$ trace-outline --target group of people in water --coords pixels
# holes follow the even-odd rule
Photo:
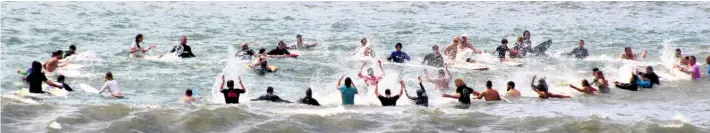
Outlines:
[[[432,53],[426,55],[421,63],[439,69],[437,76],[430,76],[428,70],[424,68],[424,80],[434,84],[435,88],[442,90],[449,88],[453,77],[448,67],[456,63],[456,54],[468,49],[476,53],[483,53],[483,50],[475,49],[467,39],[466,35],[453,37],[452,43],[443,49],[443,55],[439,51],[439,45],[432,46]],[[62,75],[57,75],[57,84],[49,80],[44,73],[53,73],[55,69],[67,65],[60,60],[76,53],[76,46],[72,45],[66,52],[60,50],[52,53],[52,57],[43,64],[36,61],[32,62],[32,66],[26,71],[16,71],[23,75],[22,79],[28,83],[30,93],[44,93],[41,86],[42,82],[60,89],[73,90],[64,81],[66,77]],[[239,59],[252,61],[247,66],[262,74],[277,70],[266,63],[269,58],[277,58],[298,57],[298,53],[290,53],[288,49],[305,49],[317,47],[319,43],[305,44],[301,35],[296,35],[297,42],[290,46],[280,40],[276,48],[267,52],[265,48],[260,48],[256,54],[246,43],[242,43],[240,52],[234,56]],[[415,96],[407,94],[404,81],[400,80],[400,92],[394,95],[386,88],[383,95],[379,93],[379,83],[386,74],[381,61],[377,61],[381,74],[375,76],[375,70],[371,68],[366,69],[367,75],[361,73],[365,66],[364,64],[356,75],[363,80],[367,86],[376,88],[374,93],[383,106],[394,106],[403,93],[417,105],[428,106],[429,97],[422,83],[423,79],[420,75],[417,79],[420,87]],[[492,81],[487,81],[485,89],[479,92],[467,86],[462,79],[454,79],[455,94],[443,94],[442,97],[457,99],[461,104],[470,104],[472,99],[483,99],[487,101],[495,101],[502,100],[501,95],[493,86]],[[522,36],[518,36],[513,48],[507,48],[508,40],[502,38],[500,46],[490,53],[498,54],[499,62],[508,61],[515,58],[522,58],[534,52],[531,44],[529,31],[524,31]],[[653,67],[645,67],[645,73],[635,69],[628,83],[614,82],[615,87],[626,90],[637,91],[639,87],[644,88],[650,88],[654,85],[660,85],[660,77],[654,73]],[[597,68],[593,68],[591,74],[594,78],[591,82],[585,79],[581,81],[581,88],[570,84],[569,87],[585,94],[610,93],[610,85],[602,72]],[[241,88],[235,88],[233,80],[225,80],[222,75],[220,89],[227,104],[238,104],[240,95],[247,91],[240,77],[238,80]],[[690,75],[694,81],[700,78],[700,72],[695,56],[682,56],[680,49],[676,49],[676,56],[679,64],[673,67]],[[340,92],[343,105],[350,105],[354,104],[355,95],[359,93],[351,78],[342,75],[336,85],[336,89]],[[545,78],[538,78],[534,76],[531,82],[531,88],[541,98],[572,98],[565,95],[551,93]],[[124,97],[120,91],[118,85],[111,72],[107,72],[104,77],[105,83],[98,93],[109,92],[105,97],[120,98]],[[142,47],[143,35],[137,34],[129,50],[129,55],[132,59],[145,57],[147,52],[157,46],[153,44],[146,48]],[[170,52],[182,58],[188,58],[195,57],[191,48],[187,43],[187,36],[180,36],[180,43],[172,48]],[[403,44],[397,43],[394,51],[384,59],[394,63],[405,63],[412,58],[402,50]],[[375,57],[374,51],[366,38],[362,38],[360,47],[350,55],[360,55],[366,57]],[[251,100],[289,103],[293,103],[274,94],[274,87],[267,87],[267,94]],[[588,51],[584,46],[584,40],[578,40],[578,47],[564,54],[573,57],[583,59],[590,55]],[[635,60],[646,57],[646,50],[639,54],[633,53],[630,47],[626,47],[619,58],[629,60]],[[319,102],[312,97],[312,90],[307,88],[305,97],[296,101],[305,104],[319,106]],[[513,97],[521,97],[520,92],[513,81],[507,82],[506,96]],[[186,102],[193,102],[198,100],[193,97],[193,89],[187,89],[181,101]],[[477,63],[474,59],[466,58],[466,63]],[[706,63],[710,64],[710,55],[706,59]],[[223,89],[225,82],[227,87]],[[710,74],[710,67],[707,72]]]

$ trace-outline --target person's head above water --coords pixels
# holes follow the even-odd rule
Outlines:
[[[517,36],[516,41],[516,43],[522,43],[522,36]]]
[[[368,68],[367,71],[368,75],[370,76],[374,76],[374,69],[372,68]]]
[[[507,91],[511,91],[510,90],[515,88],[515,83],[513,81],[509,81],[507,84]]]
[[[299,34],[296,36],[297,40],[298,43],[302,43],[302,35]]]
[[[260,48],[259,50],[259,54],[265,54],[266,49],[264,48]]]
[[[243,50],[248,50],[249,48],[248,43],[244,42],[241,44],[242,51]]]
[[[395,45],[396,51],[401,51],[402,47],[402,44],[400,43],[398,43]]]
[[[582,86],[585,87],[590,87],[590,82],[589,84],[588,80],[584,79],[583,81],[582,79]]]
[[[192,89],[186,89],[185,94],[185,96],[192,97],[193,93]]]
[[[456,79],[455,82],[455,86],[458,87],[466,87],[466,85],[463,81],[462,79]]]
[[[232,88],[234,88],[234,81],[232,80],[228,80],[227,83],[227,87],[231,89]]]
[[[460,41],[463,43],[466,43],[467,41],[467,35],[464,34],[459,36],[460,37]]]
[[[486,88],[488,89],[492,89],[492,81],[488,80],[486,83]]]
[[[135,38],[135,42],[139,43],[142,42],[143,38],[143,35],[141,34],[137,34]]]
[[[58,51],[53,52],[51,56],[54,57],[61,57],[61,56],[63,53],[64,52],[60,50],[56,50]]]
[[[279,41],[278,44],[277,48],[280,49],[286,49],[287,48],[286,44],[282,41]]]
[[[268,86],[266,92],[267,90],[267,94],[273,94],[273,90],[274,92],[273,87],[269,86],[269,88]]]
[[[439,52],[439,46],[437,45],[433,45],[432,47],[433,53],[438,54]]]
[[[386,89],[385,91],[385,95],[388,97],[391,96],[391,92],[390,89]]]
[[[580,39],[578,42],[578,44],[579,48],[583,48],[584,46],[584,42],[585,44],[584,40]]]
[[[706,63],[709,64],[710,64],[710,56],[706,57]]]
[[[526,39],[530,39],[530,32],[526,30],[523,32],[523,38]]]
[[[675,51],[675,57],[677,58],[681,58],[682,54],[682,52],[680,48],[676,48]]]
[[[502,39],[501,42],[502,47],[503,46],[507,46],[508,42],[508,40],[506,39]]]
[[[311,88],[309,88],[304,92],[306,93],[306,97],[312,97],[312,92]]]
[[[367,42],[368,42],[366,38],[363,37],[360,41],[362,45],[362,46],[366,46]]]
[[[113,74],[111,72],[107,72],[105,75],[105,80],[113,80],[114,78],[113,79]]]
[[[452,39],[453,44],[458,44],[460,41],[461,40],[459,36],[454,36]]]
[[[57,78],[57,82],[61,83],[65,82],[65,76],[63,75],[59,75]]]
[[[345,81],[345,86],[349,88],[350,87],[352,87],[353,83],[352,85],[352,81],[350,77],[345,78],[345,79],[344,83]]]
[[[630,54],[633,54],[632,51],[631,47],[625,47],[624,51],[627,55],[625,56],[630,56]]]
[[[647,67],[646,68],[646,73],[654,73],[653,67],[649,66]]]
[[[690,60],[689,65],[695,65],[697,61],[695,56],[690,56],[689,62]]]
[[[181,36],[180,39],[180,44],[182,45],[186,45],[187,43],[187,37],[185,36]]]
[[[69,48],[70,53],[71,52],[75,52],[77,48],[76,47],[75,45],[70,45]]]
[[[37,61],[33,61],[31,67],[32,65],[32,71],[35,72],[41,72],[42,68],[42,64],[41,63]]]

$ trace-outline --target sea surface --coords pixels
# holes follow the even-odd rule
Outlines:
[[[695,81],[677,75],[671,70],[673,50],[680,47],[685,55],[695,55],[704,73],[707,66],[704,60],[710,53],[710,2],[705,2],[1,2],[0,88],[2,95],[1,132],[13,133],[48,132],[108,133],[275,132],[369,133],[374,132],[489,132],[616,133],[695,133],[710,132],[710,79],[705,72],[702,79]],[[488,51],[495,49],[503,38],[512,41],[525,30],[530,30],[534,46],[546,40],[554,40],[546,56],[531,56],[515,61],[525,64],[521,67],[499,64],[491,54],[471,55],[491,68],[485,72],[450,67],[454,78],[461,78],[472,88],[481,92],[486,81],[491,80],[498,91],[503,92],[507,81],[514,81],[523,98],[510,98],[504,102],[487,102],[475,100],[470,107],[462,107],[453,99],[442,98],[440,94],[453,93],[453,89],[438,90],[429,82],[424,83],[430,98],[430,107],[416,107],[410,99],[401,98],[396,107],[380,107],[371,88],[366,87],[357,76],[363,61],[349,54],[360,45],[359,40],[365,36],[373,46],[378,59],[383,59],[400,42],[413,59],[405,64],[384,63],[385,78],[380,84],[380,89],[390,89],[396,94],[399,90],[398,80],[404,80],[408,91],[412,95],[418,87],[416,79],[427,67],[431,73],[437,70],[420,64],[425,55],[431,53],[431,45],[445,46],[457,35],[466,34],[474,47]],[[17,98],[12,93],[25,87],[14,70],[27,68],[32,61],[46,62],[52,51],[68,49],[69,45],[76,45],[80,54],[70,62],[78,67],[66,71],[67,81],[76,91],[65,97]],[[263,75],[255,74],[233,59],[233,55],[242,42],[248,42],[250,47],[273,49],[280,40],[293,44],[297,34],[303,35],[305,43],[318,42],[317,48],[293,51],[301,55],[294,59],[273,59],[268,62],[280,68],[279,72]],[[586,96],[570,88],[568,84],[579,86],[582,79],[592,79],[591,69],[597,67],[612,81],[628,82],[626,76],[633,68],[652,65],[663,78],[660,85],[634,92],[613,88],[610,94]],[[144,43],[158,46],[148,54],[155,56],[166,54],[182,35],[187,36],[196,58],[184,59],[151,57],[143,59],[127,58],[130,45],[137,33],[144,34]],[[247,89],[238,106],[215,104],[213,92],[219,84],[218,77],[224,73],[230,81],[241,77]],[[263,94],[270,85],[282,99],[295,101],[304,96],[305,88],[312,88],[316,99],[325,106],[255,102],[248,101]],[[108,99],[82,90],[89,88],[100,88],[104,81],[103,74],[111,71],[128,99]],[[342,74],[353,79],[360,90],[355,106],[340,106],[340,93],[334,86]],[[553,93],[569,95],[574,98],[539,100],[528,86],[533,75],[547,78]],[[572,50],[580,39],[584,40],[591,56],[583,61],[562,55]],[[617,56],[628,46],[636,52],[648,49],[648,56],[637,61],[620,61]],[[198,88],[201,104],[185,105],[178,102],[187,88]],[[373,61],[366,66],[373,67]]]

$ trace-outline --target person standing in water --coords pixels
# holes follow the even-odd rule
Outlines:
[[[114,80],[114,78],[111,72],[107,72],[105,75],[105,83],[101,89],[98,93],[99,94],[100,94],[105,91],[107,91],[111,94],[104,97],[119,98],[124,98],[124,96],[121,92],[119,88],[119,86],[116,80]]]
[[[593,95],[596,90],[597,92],[597,89],[593,88],[588,81],[588,80],[584,79],[586,80],[582,80],[582,88],[579,88],[571,84],[570,83],[569,87],[574,89],[580,92],[584,93],[588,95]]]
[[[245,42],[244,41],[241,45],[241,51],[236,54],[235,56],[242,60],[252,60],[253,57],[256,56],[254,51],[253,50],[249,48],[248,44]]]
[[[404,89],[406,96],[410,99],[415,102],[416,105],[421,106],[427,107],[428,105],[428,96],[426,93],[426,91],[422,83],[422,81],[421,77],[418,77],[418,82],[420,86],[421,89],[416,91],[417,96],[415,97],[410,96],[408,92],[405,91],[408,89]],[[400,84],[403,87],[401,88],[405,88],[405,86],[402,81]]]
[[[296,36],[297,40],[296,44],[292,45],[289,49],[293,49],[308,48],[312,48],[317,46],[319,44],[315,42],[314,42],[310,45],[304,44],[303,42],[302,35],[299,34]]]
[[[76,46],[74,45],[70,45],[68,50],[66,51],[64,56],[62,57],[64,58],[68,58],[69,56],[77,54],[76,53]]]
[[[358,77],[362,78],[367,84],[367,85],[372,86],[377,85],[378,82],[385,76],[385,72],[382,66],[382,65],[381,61],[378,61],[378,64],[380,68],[382,74],[378,76],[375,76],[374,73],[374,69],[372,68],[368,68],[367,71],[368,75],[366,76],[362,74],[362,69],[366,66],[364,65],[363,65],[358,73]]]
[[[621,59],[633,60],[637,60],[637,54],[634,54],[632,51],[631,47],[625,47],[625,51],[620,56]],[[646,58],[647,50],[645,49],[642,50],[644,51],[640,54],[638,56],[641,56],[642,58]]]
[[[520,45],[515,47],[518,47],[518,54],[524,56],[526,56],[528,52],[532,52],[533,50],[532,51],[531,35],[529,31],[525,30],[523,33],[523,37],[521,38]]]
[[[452,94],[442,94],[442,97],[446,97],[451,98],[458,99],[459,102],[463,104],[470,104],[471,99],[471,95],[475,95],[477,96],[481,94],[477,92],[471,88],[467,87],[465,83],[464,83],[462,79],[456,79],[455,82],[455,84],[457,88],[456,90],[456,94],[450,95]]]
[[[375,94],[383,106],[396,106],[396,103],[397,101],[400,97],[403,92],[404,86],[403,87],[404,81],[400,80],[400,90],[398,95],[391,96],[391,92],[390,89],[386,89],[385,92],[385,96],[382,96],[379,92],[379,85],[376,85],[375,90]]]
[[[444,60],[443,56],[439,53],[439,48],[437,45],[433,45],[435,46],[432,46],[433,53],[429,54],[427,54],[422,62],[422,64],[425,64],[429,66],[436,67],[444,67]]]
[[[363,38],[359,41],[361,42],[361,46],[354,51],[351,55],[363,54],[362,55],[362,56],[367,57],[375,57],[374,51],[371,47],[371,46],[366,43],[368,42],[366,38]],[[363,53],[360,53],[361,52]]]
[[[244,87],[244,85],[241,79],[241,77],[238,77],[239,82],[242,89],[235,89],[234,86],[234,82],[233,80],[229,80],[225,83],[227,83],[227,88],[229,89],[223,89],[225,82],[224,75],[221,76],[220,92],[223,93],[226,105],[227,104],[239,104],[239,100],[240,94],[242,94],[246,92],[246,87]]]
[[[59,50],[52,53],[52,57],[45,62],[43,67],[47,73],[53,73],[58,67],[62,67],[66,65],[67,64],[61,63],[58,61],[62,59],[63,52],[60,50]]]
[[[580,39],[578,43],[578,47],[574,49],[569,53],[566,54],[569,56],[573,56],[579,59],[583,59],[589,56],[588,50],[585,48],[584,47],[585,41]]]
[[[460,40],[460,43],[461,47],[468,48],[469,48],[474,52],[479,54],[483,52],[482,51],[477,49],[473,47],[471,43],[469,42],[468,41],[467,35],[463,34],[465,35],[461,35],[459,36]]]
[[[692,80],[696,80],[700,79],[700,72],[699,67],[696,62],[697,62],[696,57],[694,56],[689,56],[689,58],[688,67],[686,68],[685,69],[679,66],[674,66],[674,68],[676,68],[683,72],[692,76]]]
[[[507,91],[506,96],[509,97],[519,97],[521,96],[520,91],[519,92],[516,88],[515,90],[515,83],[513,81],[509,81],[507,84]]]
[[[298,103],[309,105],[316,106],[321,106],[317,100],[312,97],[312,92],[311,88],[308,88],[305,93],[306,93],[306,96],[299,100]]]
[[[538,85],[535,85],[535,80],[537,77],[538,76],[534,76],[531,82],[531,86],[536,93],[538,93],[539,97],[540,98],[544,99],[553,98],[572,98],[569,96],[562,95],[550,93],[548,89],[548,86],[544,78],[539,79],[538,81]]]
[[[267,87],[267,94],[265,94],[255,99],[250,100],[253,101],[267,101],[279,103],[279,102],[286,103],[293,103],[290,101],[281,99],[280,97],[274,94],[273,87],[269,87],[271,86]]]
[[[425,67],[424,72],[425,76],[428,82],[431,82],[435,84],[437,89],[441,90],[449,88],[449,85],[452,78],[452,75],[448,69],[448,66],[444,66],[444,68],[443,70],[439,70],[438,77],[439,78],[431,78],[428,73],[429,73],[427,69]]]
[[[343,78],[346,75],[342,75],[344,76],[341,76],[336,86],[339,91],[340,91],[342,99],[342,104],[345,105],[354,105],[354,98],[355,94],[358,94],[358,92],[351,80],[350,77],[345,78],[345,84],[341,86],[341,85]]]
[[[387,59],[389,61],[395,62],[398,63],[404,63],[405,60],[410,61],[411,59],[405,52],[401,51],[402,47],[402,45],[401,43],[397,43],[395,46],[396,50],[391,53]]]
[[[140,58],[144,57],[147,52],[156,47],[155,43],[148,48],[144,49],[140,44],[141,44],[143,40],[143,36],[142,34],[138,34],[137,36],[136,34],[135,40],[131,45],[130,49],[129,50],[129,57],[134,58]]]
[[[45,75],[42,71],[42,65],[39,61],[35,61],[33,62],[32,63],[32,71],[27,75],[26,80],[28,82],[29,86],[29,92],[32,93],[44,93],[44,91],[42,91],[42,82],[50,86],[59,88],[63,88],[63,87],[54,83],[47,79]]]
[[[486,88],[483,92],[478,95],[476,99],[480,99],[485,98],[486,101],[500,101],[501,99],[499,94],[498,91],[492,88],[492,83],[490,80],[486,82]]]
[[[592,84],[596,84],[598,89],[599,89],[601,93],[609,93],[610,91],[609,85],[607,80],[606,80],[604,75],[602,71],[601,71],[597,68],[593,68],[593,70],[592,75],[595,77],[593,82],[592,83]]]
[[[196,102],[196,100],[193,96],[193,91],[192,89],[188,89],[185,91],[185,95],[181,98],[181,103],[192,103]]]
[[[498,58],[500,62],[502,62],[506,60],[505,57],[507,51],[509,51],[509,48],[507,46],[508,41],[507,39],[502,39],[501,41],[501,45],[499,47],[498,46],[494,52],[493,50],[493,53],[497,52],[498,54]]]
[[[524,47],[524,45],[522,43],[522,36],[517,36],[516,41],[513,48],[509,50],[509,56],[512,58],[522,58],[522,56],[521,52],[523,51]]]
[[[178,56],[184,58],[190,58],[195,57],[195,56],[191,50],[191,48],[188,44],[187,46],[187,37],[185,36],[181,36],[180,39],[180,45],[176,46],[173,47],[170,52],[173,53],[177,51],[178,52],[180,52]]]

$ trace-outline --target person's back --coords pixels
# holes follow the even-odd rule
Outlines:
[[[496,101],[501,100],[500,96],[497,90],[493,89],[487,89],[483,94],[486,101]]]
[[[465,86],[462,86],[457,88],[456,92],[460,94],[460,97],[458,99],[460,103],[466,104],[470,104],[471,98],[471,94],[473,91],[473,89]]]
[[[227,85],[228,89],[223,89],[224,83],[224,76],[222,76],[222,83],[220,86],[221,91],[219,92],[223,93],[224,99],[225,99],[225,103],[230,104],[238,104],[240,95],[241,94],[246,92],[246,90],[241,80],[241,78],[239,78],[242,89],[235,89],[234,86],[234,82],[231,80],[227,81]]]
[[[352,86],[348,87],[344,85],[339,88],[339,89],[341,93],[342,99],[342,104],[345,105],[353,105],[354,103],[354,96],[357,92],[356,88]]]
[[[44,91],[42,91],[42,83],[46,81],[47,79],[45,75],[40,71],[33,70],[27,77],[27,80],[29,84],[29,89],[30,93],[44,93]]]
[[[311,88],[308,88],[306,91],[306,96],[299,100],[298,102],[302,104],[312,105],[315,106],[320,106],[319,102],[316,99],[312,98],[312,92]]]

